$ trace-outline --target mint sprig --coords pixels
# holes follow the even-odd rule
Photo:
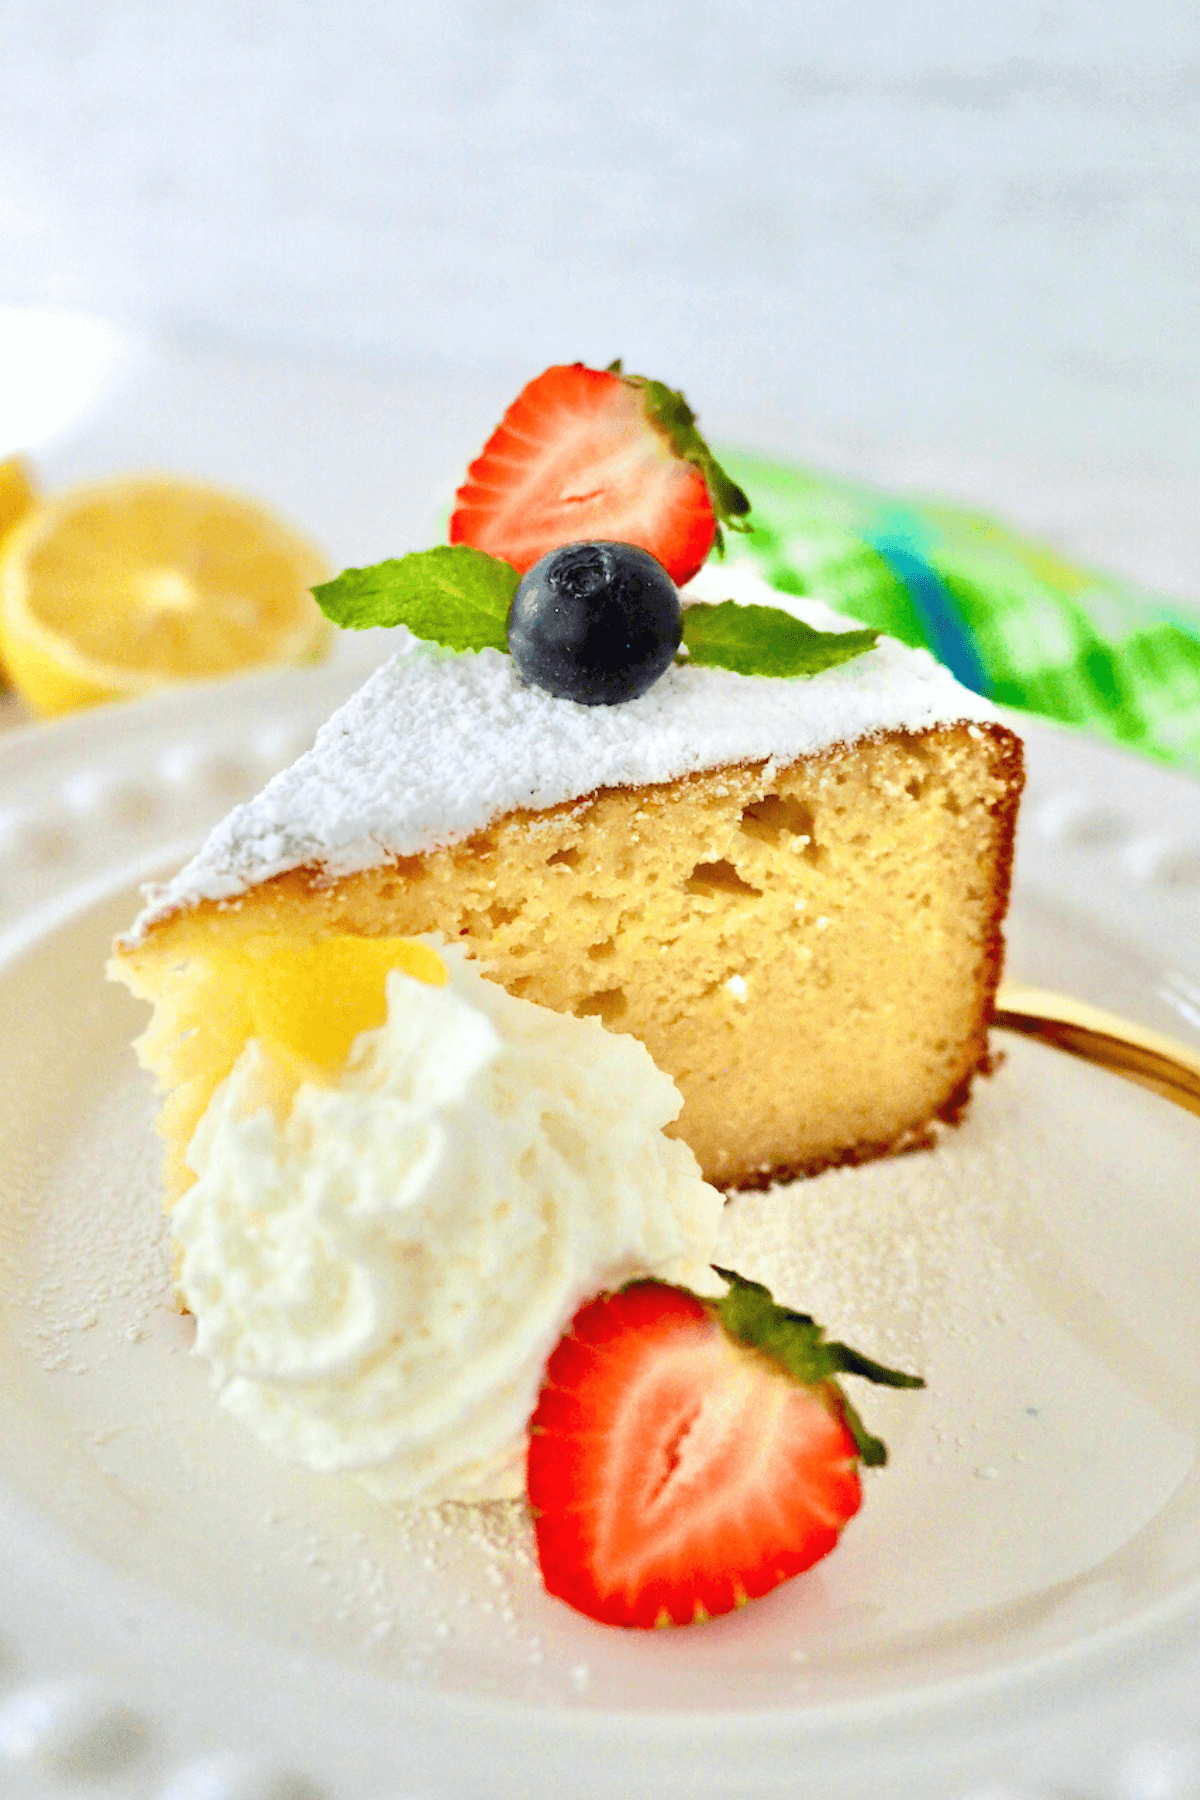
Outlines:
[[[507,617],[520,577],[511,564],[471,547],[444,545],[360,569],[350,569],[312,590],[322,610],[336,625],[353,629],[405,625],[415,636],[454,651],[493,649],[507,653]],[[879,635],[875,630],[824,632],[811,628],[779,608],[728,602],[689,605],[683,612],[683,643],[687,662],[749,675],[785,677],[811,676],[873,648]]]
[[[354,629],[404,625],[416,636],[455,651],[494,649],[507,652],[506,626],[508,611],[520,577],[510,564],[467,545],[443,545],[360,569],[350,569],[311,590],[323,612],[337,625]]]
[[[874,630],[831,632],[816,630],[779,608],[725,601],[715,605],[697,604],[686,607],[683,614],[683,641],[690,664],[722,668],[746,675],[785,677],[811,676],[852,659],[874,647],[880,634]]]

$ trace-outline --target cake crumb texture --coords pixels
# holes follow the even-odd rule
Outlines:
[[[692,1148],[708,1181],[742,1188],[919,1143],[934,1119],[956,1115],[986,1054],[986,1032],[999,971],[1021,765],[1020,741],[1003,724],[964,723],[918,732],[892,731],[780,765],[772,760],[722,767],[647,786],[608,788],[539,812],[513,811],[463,842],[331,879],[322,866],[291,869],[228,901],[206,900],[163,919],[119,954],[114,972],[159,1009],[138,1050],[168,1093],[162,1117],[172,1193],[190,1181],[182,1155],[215,1087],[228,1074],[245,1040],[245,1021],[222,1002],[239,945],[263,933],[415,936],[433,932],[458,943],[511,993],[637,1036],[685,1096],[676,1131]]]

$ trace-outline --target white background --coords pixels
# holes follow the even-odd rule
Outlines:
[[[683,385],[715,432],[736,440],[998,505],[1078,551],[1189,596],[1200,590],[1200,308],[1200,10],[1193,0],[526,0],[288,0],[0,0],[0,301],[74,308],[210,337],[250,339],[366,363],[478,365],[502,388],[556,359],[613,357]]]

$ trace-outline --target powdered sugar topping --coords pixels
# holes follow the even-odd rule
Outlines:
[[[588,707],[551,696],[521,680],[511,658],[496,651],[454,654],[415,640],[374,673],[321,730],[312,749],[217,825],[196,857],[166,886],[155,891],[132,931],[134,940],[161,918],[203,900],[226,900],[291,869],[312,865],[333,878],[461,841],[516,808],[548,808],[606,787],[650,785],[728,763],[785,761],[890,731],[995,719],[992,704],[961,686],[930,654],[885,637],[870,652],[809,679],[752,678],[721,669],[673,667],[645,695],[624,705]],[[708,565],[684,591],[684,599],[775,605],[821,630],[852,630],[855,624],[818,602],[778,594],[748,564]]]

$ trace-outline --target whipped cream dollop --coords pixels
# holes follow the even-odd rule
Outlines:
[[[171,1220],[181,1252],[180,1290],[198,1323],[197,1350],[212,1362],[223,1404],[275,1451],[319,1470],[350,1471],[385,1501],[503,1498],[523,1491],[526,1428],[550,1351],[585,1298],[649,1273],[708,1292],[722,1289],[709,1267],[723,1199],[703,1181],[690,1148],[662,1134],[681,1109],[680,1093],[636,1039],[511,996],[450,951],[448,986],[433,988],[397,971],[387,977],[388,1020],[357,1038],[345,1068],[330,1086],[306,1081],[281,1104],[281,1074],[268,1047],[253,1040],[211,1101],[189,1149],[197,1180],[178,1203]]]

